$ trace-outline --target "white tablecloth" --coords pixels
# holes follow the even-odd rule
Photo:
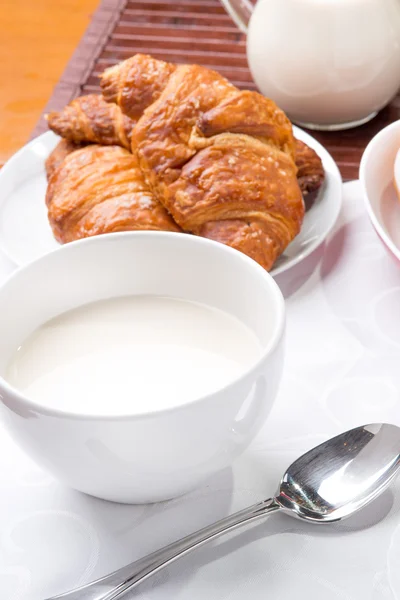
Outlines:
[[[287,299],[288,319],[286,365],[280,393],[269,420],[252,445],[235,464],[186,497],[158,505],[124,506],[100,501],[63,487],[35,466],[13,443],[6,432],[0,431],[0,600],[39,600],[94,579],[234,511],[273,494],[283,471],[298,455],[327,438],[353,426],[379,420],[400,424],[400,269],[386,253],[365,214],[358,182],[346,184],[342,216],[326,244],[300,265],[277,279]],[[192,553],[147,582],[128,597],[145,599],[236,600],[244,598],[259,599],[388,600],[400,598],[400,480],[383,497],[348,521],[332,526],[312,526],[282,515],[273,515],[267,520]],[[13,268],[0,256],[0,274],[5,276]]]

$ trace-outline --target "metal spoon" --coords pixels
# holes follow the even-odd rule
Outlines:
[[[276,496],[238,512],[198,531],[104,577],[71,592],[50,598],[47,600],[118,600],[128,591],[180,557],[227,532],[278,511],[315,523],[330,523],[347,518],[376,498],[389,484],[398,473],[400,466],[400,427],[387,424],[372,424],[356,428],[331,439],[311,450],[295,461],[288,469],[282,479]]]

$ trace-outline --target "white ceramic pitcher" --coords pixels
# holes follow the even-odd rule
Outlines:
[[[346,129],[368,121],[393,98],[400,86],[400,0],[259,0],[255,6],[248,0],[221,0],[224,5],[242,31],[247,32],[247,56],[252,75],[261,92],[276,101],[292,120],[303,126],[316,129]]]

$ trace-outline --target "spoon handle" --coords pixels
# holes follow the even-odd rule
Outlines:
[[[218,521],[165,547],[118,570],[104,577],[71,592],[50,598],[47,600],[118,600],[128,591],[177,559],[208,542],[243,525],[267,515],[280,509],[279,504],[273,499],[268,499]]]

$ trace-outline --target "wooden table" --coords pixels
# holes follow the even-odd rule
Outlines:
[[[26,142],[63,70],[86,28],[99,0],[4,0],[0,1],[0,20],[2,32],[0,39],[0,62],[1,68],[0,105],[0,166],[15,152]]]

